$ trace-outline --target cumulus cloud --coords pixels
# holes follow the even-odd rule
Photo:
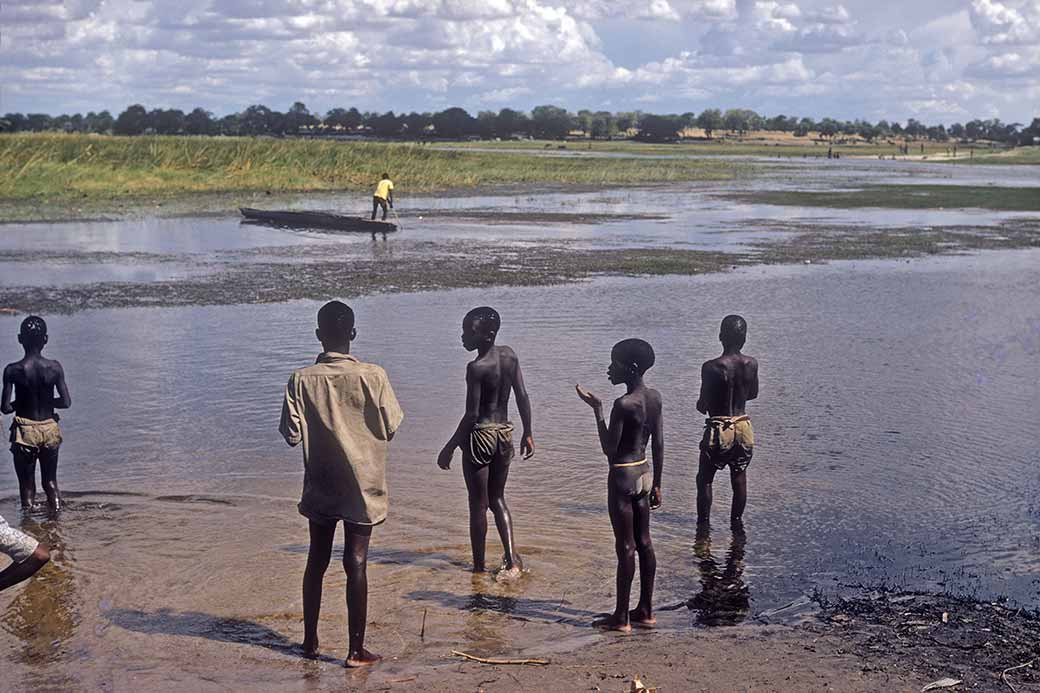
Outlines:
[[[118,110],[135,101],[158,107],[204,107],[222,114],[260,101],[278,109],[300,99],[317,111],[353,104],[364,110],[430,110],[458,104],[473,109],[510,106],[525,109],[551,100],[571,108],[626,110],[648,102],[657,110],[691,111],[716,106],[853,118],[958,117],[984,108],[1006,110],[1005,120],[1031,118],[1025,94],[1040,93],[1040,2],[1036,0],[971,0],[952,13],[941,0],[920,0],[903,13],[889,13],[871,0],[356,0],[8,0],[0,4],[0,69],[4,75],[0,109],[25,111]]]

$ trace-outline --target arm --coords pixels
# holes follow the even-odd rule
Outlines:
[[[696,404],[697,411],[703,414],[708,414],[707,395],[708,386],[710,375],[709,363],[705,362],[702,366],[701,373],[701,381],[699,398]]]
[[[11,368],[9,366],[4,369],[2,385],[2,395],[0,395],[0,411],[4,414],[9,414],[14,412],[14,408],[11,401],[12,389],[12,381],[10,372]]]
[[[461,419],[459,425],[438,456],[438,466],[443,469],[449,469],[454,450],[459,447],[472,430],[473,425],[479,420],[479,407],[481,396],[482,384],[473,364],[467,365],[466,379],[467,387],[466,410]]]
[[[58,397],[54,399],[53,406],[56,409],[68,409],[71,405],[71,397],[65,379],[63,368],[58,363],[57,368],[57,373],[58,377],[56,385]]]
[[[623,423],[621,415],[622,413],[619,401],[615,401],[611,414],[609,427],[604,419],[601,400],[591,393],[576,385],[576,390],[579,397],[592,408],[596,419],[598,434],[600,440],[602,452],[608,457],[608,461],[613,458],[616,453],[621,437]]]
[[[296,374],[294,373],[290,378],[286,386],[280,422],[279,431],[285,440],[287,444],[294,447],[302,441],[302,423],[295,396],[296,386]]]
[[[532,429],[532,420],[530,400],[526,390],[520,365],[517,359],[513,383],[513,389],[519,414],[522,422],[523,430],[521,444],[521,455],[523,459],[529,459],[534,453],[534,445]]]
[[[757,399],[759,390],[758,369],[758,365],[757,360],[751,358],[749,365],[749,387],[747,397],[748,400]]]
[[[664,460],[663,415],[660,401],[658,401],[656,417],[651,432],[651,445],[653,465],[653,484],[650,499],[650,506],[654,509],[659,508],[662,503],[661,488],[663,472]]]

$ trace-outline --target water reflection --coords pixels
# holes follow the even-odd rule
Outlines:
[[[60,659],[68,642],[74,637],[81,622],[80,599],[74,568],[74,554],[66,545],[59,522],[53,516],[43,520],[27,515],[21,525],[22,530],[50,547],[51,561],[26,583],[4,611],[1,627],[15,638],[19,646],[13,653],[15,660],[27,664],[38,664],[42,662],[54,662]]]
[[[737,625],[746,619],[750,610],[750,591],[743,578],[745,561],[746,531],[742,525],[733,527],[731,540],[725,557],[725,565],[722,569],[712,552],[711,531],[710,526],[704,525],[697,529],[694,547],[694,554],[701,577],[701,591],[687,602],[687,607],[697,612],[696,623],[707,626],[726,626]]]

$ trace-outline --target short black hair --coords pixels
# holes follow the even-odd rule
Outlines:
[[[467,325],[471,320],[476,320],[478,324],[477,329],[484,332],[493,331],[497,334],[500,328],[501,320],[499,313],[493,308],[486,306],[482,306],[470,310],[466,315],[464,320]]]
[[[317,316],[318,328],[326,338],[341,338],[350,339],[355,322],[354,312],[347,304],[335,300],[327,303],[320,309]]]
[[[388,179],[390,178],[389,173],[384,172],[383,174],[382,172],[382,179]]]
[[[745,320],[741,315],[732,314],[726,316],[722,321],[720,329],[720,338],[723,343],[741,346],[745,343],[747,334],[747,325]]]
[[[19,333],[22,338],[23,345],[38,345],[44,343],[47,336],[47,326],[45,320],[39,316],[31,315],[22,320]]]
[[[636,338],[630,338],[618,342],[612,349],[612,360],[634,368],[639,375],[643,374],[655,364],[655,356],[652,346],[644,340]]]

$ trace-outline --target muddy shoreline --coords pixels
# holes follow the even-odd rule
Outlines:
[[[275,303],[301,299],[317,300],[332,295],[348,298],[371,294],[413,292],[472,287],[553,285],[587,280],[599,276],[698,275],[754,265],[819,263],[834,260],[911,258],[985,250],[1040,247],[1040,219],[1016,219],[994,226],[956,226],[925,228],[870,228],[791,223],[773,224],[778,238],[752,242],[733,252],[667,247],[623,247],[591,250],[577,242],[550,240],[510,244],[476,241],[424,241],[407,238],[352,245],[295,245],[222,252],[213,257],[181,255],[175,259],[201,271],[184,278],[149,282],[108,281],[56,286],[0,287],[0,310],[15,312],[36,311],[66,313],[98,308]],[[2,259],[7,262],[50,260],[60,262],[170,262],[174,256],[151,253],[80,253],[65,251],[48,255],[26,250],[5,252]]]

